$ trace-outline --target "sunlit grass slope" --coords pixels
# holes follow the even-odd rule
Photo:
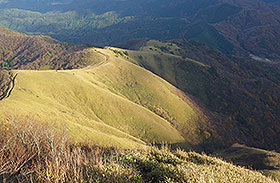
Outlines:
[[[160,77],[168,81],[174,85],[182,85],[182,80],[188,80],[191,84],[184,87],[190,87],[198,93],[202,93],[202,95],[206,95],[205,91],[196,90],[201,84],[205,82],[197,70],[191,72],[187,74],[177,73],[182,70],[177,69],[177,64],[182,64],[194,68],[208,69],[210,67],[193,59],[186,58],[173,54],[176,50],[180,49],[174,44],[164,43],[152,40],[147,42],[145,47],[141,47],[140,51],[127,50],[118,48],[108,47],[103,51],[113,51],[116,58],[123,58],[129,62],[144,68],[141,70],[149,70]],[[160,100],[161,105],[166,105],[162,103],[165,102],[171,107],[167,107],[168,110],[165,114],[177,117],[175,120],[169,120],[180,126],[179,127],[187,139],[192,139],[191,142],[200,143],[204,140],[208,139],[212,134],[213,129],[210,124],[206,122],[205,117],[198,106],[187,96],[177,89],[172,86],[171,93],[175,93],[181,97],[185,102],[181,103],[167,97],[166,92],[161,93],[164,100]],[[150,86],[153,91],[160,89],[150,82],[145,75],[141,74],[143,79],[140,81],[145,81],[145,86]],[[143,104],[146,104],[150,101],[155,102],[158,96],[154,96]],[[133,89],[129,97],[137,99],[137,96],[133,95]],[[192,107],[186,108],[178,105],[179,103],[186,106],[186,104]],[[168,50],[172,53],[168,53],[165,51],[161,51],[164,49]],[[125,91],[129,91],[126,86]],[[184,112],[185,108],[188,112]],[[133,88],[137,87],[137,85],[132,87]],[[179,79],[178,77],[183,77]],[[148,98],[145,97],[144,100]]]
[[[184,61],[196,64],[202,67],[208,67],[202,63],[199,62],[189,58],[183,58],[180,56],[178,56],[178,52],[180,48],[175,44],[171,43],[166,43],[154,40],[149,40],[144,47],[141,47],[139,51],[135,51],[129,50],[127,52],[130,57],[133,58],[133,62],[147,68],[147,69],[151,70],[158,75],[165,78],[168,81],[172,83],[176,83],[176,74],[177,74],[174,66],[176,63]]]
[[[92,58],[98,58],[98,63],[83,69],[63,71],[14,71],[17,75],[14,89],[9,97],[0,102],[0,111],[1,119],[4,120],[6,115],[15,115],[19,118],[27,116],[46,122],[54,124],[59,130],[67,129],[72,136],[77,140],[83,142],[88,141],[107,146],[128,147],[140,147],[148,143],[154,143],[187,144],[186,141],[193,143],[199,143],[201,140],[199,135],[198,115],[189,104],[192,103],[185,97],[180,96],[180,91],[162,79],[148,71],[134,64],[130,63],[124,58],[117,55],[111,49],[91,49]],[[181,135],[182,131],[193,139],[189,139]]]
[[[201,121],[202,116],[197,114],[199,111],[194,110],[193,102],[179,90],[164,80],[152,73],[147,71],[147,70],[128,62],[134,62],[133,58],[125,56],[119,55],[122,52],[116,52],[117,48],[108,48],[101,51],[106,55],[112,55],[110,63],[105,66],[98,67],[94,70],[98,73],[96,76],[100,82],[105,83],[109,90],[115,93],[123,96],[133,102],[146,108],[165,119],[174,126],[186,135],[187,141],[193,143],[197,143],[201,142],[200,127],[197,121]],[[112,70],[115,71],[108,74]]]
[[[155,40],[151,40],[146,42],[144,46],[137,51],[129,50],[126,51],[130,58],[132,58],[130,61],[147,69],[151,71],[172,84],[177,87],[184,91],[188,91],[188,93],[198,98],[206,103],[208,103],[207,93],[210,92],[205,89],[205,85],[207,85],[207,78],[204,73],[211,67],[197,60],[192,59],[187,57],[182,57],[179,52],[182,48],[173,43],[167,43]]]

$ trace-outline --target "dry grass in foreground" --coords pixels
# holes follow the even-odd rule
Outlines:
[[[30,120],[20,121],[10,117],[7,124],[2,124],[0,128],[0,182],[50,182],[50,183],[63,182],[146,182],[236,182],[240,183],[245,182],[260,182],[271,183],[276,182],[259,173],[227,163],[219,159],[191,152],[185,152],[181,150],[171,151],[165,147],[161,149],[153,147],[143,150],[125,150],[104,148],[87,145],[74,145],[67,139],[66,135],[57,134],[48,126],[39,126]]]

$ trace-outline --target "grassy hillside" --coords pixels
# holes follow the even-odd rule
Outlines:
[[[90,141],[107,146],[134,147],[148,143],[162,143],[177,144],[188,147],[188,143],[195,145],[200,143],[205,139],[200,135],[203,131],[203,120],[198,116],[199,110],[192,108],[193,103],[177,89],[162,79],[142,68],[128,62],[113,51],[109,49],[92,49],[88,50],[94,59],[95,64],[79,70],[55,71],[43,71],[17,70],[13,71],[17,76],[15,80],[15,86],[9,97],[2,100],[0,108],[2,119],[8,114],[14,116],[12,111],[16,111],[16,117],[21,118],[28,116],[36,119],[40,121],[51,123],[59,129],[66,128],[73,137],[80,141]]]
[[[150,41],[140,40],[141,45],[132,41],[124,45],[128,49],[131,45],[134,49],[138,47],[138,51],[127,51],[128,55],[133,58],[132,62],[145,68],[165,79],[178,88],[194,97],[201,108],[205,109],[213,124],[216,128],[216,132],[222,136],[221,143],[231,145],[230,143],[238,142],[247,144],[251,146],[273,149],[279,147],[279,110],[278,99],[280,85],[279,74],[280,68],[278,64],[273,64],[227,56],[216,50],[196,42],[183,40],[176,40],[168,42]]]
[[[196,60],[185,57],[179,56],[178,53],[180,49],[177,45],[172,43],[168,44],[162,42],[156,41],[151,40],[146,43],[146,46],[141,48],[140,51],[128,51],[129,55],[133,58],[132,62],[137,64],[155,73],[161,77],[165,79],[174,85],[179,86],[184,91],[186,87],[191,95],[197,96],[201,96],[204,100],[208,100],[207,97],[207,91],[204,87],[206,80],[205,81],[206,74],[199,71],[206,71],[211,67]]]
[[[258,76],[264,79],[265,70],[269,68],[272,74],[264,83],[278,84],[276,72],[279,67],[270,68],[270,65],[261,64],[254,67],[247,62],[238,66],[235,59],[231,60],[226,56],[201,44],[177,41],[170,42],[150,41],[144,40],[134,46],[140,50],[133,51],[110,47],[81,49],[85,46],[66,45],[45,36],[28,36],[4,29],[0,32],[4,41],[1,46],[2,52],[2,70],[0,74],[0,162],[5,162],[0,167],[0,181],[16,181],[25,182],[29,180],[39,182],[172,182],[276,182],[259,173],[235,166],[218,159],[191,152],[187,153],[180,150],[172,151],[165,149],[150,148],[149,145],[167,144],[174,148],[178,146],[185,149],[198,148],[212,151],[224,145],[228,145],[237,140],[259,145],[269,141],[266,147],[277,147],[277,128],[259,133],[259,128],[267,123],[259,123],[249,118],[243,125],[242,117],[254,102],[243,104],[244,112],[233,113],[238,102],[246,102],[251,97],[239,98],[243,93],[235,89],[243,84],[243,76],[253,77],[245,82],[255,82],[254,77]],[[222,152],[222,156],[234,163],[261,169],[263,174],[279,179],[279,154],[258,149],[244,147],[236,149],[229,149]],[[231,98],[226,89],[229,83],[238,98]],[[50,52],[54,50],[59,51],[52,56],[46,55],[42,57],[41,53]],[[265,113],[267,119],[271,120],[276,116]],[[256,88],[240,88],[250,93]],[[265,108],[275,110],[273,106],[266,104],[264,99]],[[273,92],[278,93],[277,88],[269,87]],[[23,61],[22,58],[31,58],[30,62]],[[204,51],[212,53],[208,56],[202,54]],[[18,68],[35,69],[39,70],[20,70]],[[216,62],[217,57],[225,62]],[[173,85],[177,86],[189,95],[187,95]],[[249,66],[250,75],[245,71]],[[82,69],[62,70],[83,67]],[[268,100],[273,103],[274,96]],[[273,125],[278,125],[278,121],[274,121]],[[237,86],[236,79],[241,82]],[[13,68],[18,70],[6,71]],[[225,80],[226,76],[232,80]],[[269,132],[271,136],[264,136]],[[261,83],[256,84],[263,88]],[[66,134],[71,138],[67,140]],[[12,59],[8,59],[12,55]]]

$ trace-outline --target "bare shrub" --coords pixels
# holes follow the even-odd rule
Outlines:
[[[56,183],[71,182],[75,183],[92,182],[108,183],[143,182],[219,182],[223,183],[230,182],[263,182],[272,183],[276,182],[256,172],[227,163],[219,159],[191,152],[185,152],[180,150],[172,151],[165,146],[160,149],[152,147],[146,149],[132,150],[123,150],[111,148],[102,148],[90,144],[75,144],[67,137],[65,133],[56,133],[55,130],[48,125],[42,125],[30,118],[21,120],[15,117],[8,117],[6,124],[0,124],[0,182],[33,182]]]

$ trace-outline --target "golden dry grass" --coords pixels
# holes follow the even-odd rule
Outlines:
[[[99,147],[92,144],[73,144],[66,134],[56,133],[51,126],[34,123],[34,120],[28,118],[23,120],[13,117],[9,117],[6,124],[0,124],[0,182],[43,182],[47,183],[70,182],[98,182],[107,183],[142,182],[180,182],[201,183],[205,182],[226,183],[230,182],[243,183],[253,182],[256,183],[277,183],[277,182],[257,172],[233,165],[225,162],[220,159],[203,155],[193,152],[186,152],[179,149],[172,151],[165,146],[160,149],[153,147],[148,147],[144,149],[137,149],[133,150],[106,148]]]

